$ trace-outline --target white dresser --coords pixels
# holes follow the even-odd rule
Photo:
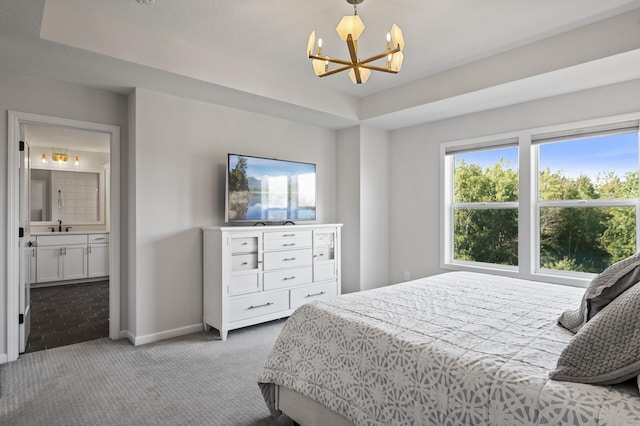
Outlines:
[[[298,307],[307,302],[341,294],[340,253],[341,224],[311,225],[277,226],[203,227],[203,323],[206,331],[209,326],[219,330],[222,340],[226,340],[227,331],[288,316]]]

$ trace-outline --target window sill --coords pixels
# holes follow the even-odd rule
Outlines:
[[[441,264],[441,269],[449,271],[469,271],[510,277],[528,280],[569,286],[586,288],[596,274],[575,273],[559,271],[543,270],[527,274],[519,272],[518,267],[503,266],[473,262],[453,262]]]

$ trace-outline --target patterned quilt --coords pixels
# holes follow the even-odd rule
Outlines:
[[[578,306],[583,289],[468,272],[452,272],[369,291],[349,294],[301,306],[287,321],[259,377],[259,383],[273,413],[273,401],[268,396],[276,384],[289,388],[323,404],[358,425],[640,425],[640,396],[635,382],[614,386],[598,386],[549,380],[549,374],[572,334],[556,324],[562,310]]]

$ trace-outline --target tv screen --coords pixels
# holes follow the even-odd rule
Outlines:
[[[314,221],[316,217],[316,164],[265,158],[244,155],[228,154],[226,200],[226,222],[267,222]]]

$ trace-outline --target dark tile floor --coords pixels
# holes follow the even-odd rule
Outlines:
[[[31,288],[31,330],[25,353],[38,351],[96,339],[108,336],[109,296],[109,282],[105,281],[36,288]]]

